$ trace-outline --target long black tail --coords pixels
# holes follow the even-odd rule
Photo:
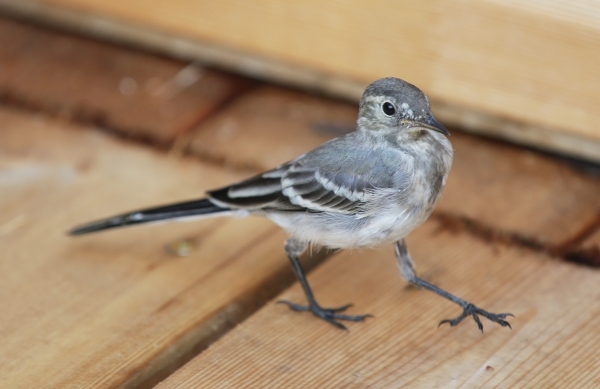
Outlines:
[[[211,214],[228,212],[230,209],[217,206],[207,199],[197,200],[162,206],[136,211],[85,224],[74,228],[68,232],[71,235],[80,235],[103,230],[125,226],[164,220],[188,218]]]

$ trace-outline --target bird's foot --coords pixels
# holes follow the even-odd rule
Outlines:
[[[283,300],[281,300],[276,303],[282,303],[288,305],[291,310],[298,311],[310,311],[316,316],[322,319],[340,329],[348,331],[345,325],[336,320],[342,320],[359,322],[364,320],[369,317],[374,317],[370,314],[362,315],[347,315],[338,313],[344,311],[353,305],[349,304],[340,307],[327,309],[323,308],[316,304],[302,305]]]
[[[463,313],[459,316],[453,319],[447,319],[440,322],[438,327],[445,323],[449,323],[451,327],[455,326],[468,316],[472,316],[477,325],[481,332],[483,332],[483,326],[479,318],[479,315],[486,317],[487,319],[500,325],[503,327],[507,327],[512,328],[509,322],[505,320],[508,316],[514,317],[514,315],[510,313],[503,313],[497,314],[491,313],[477,307],[471,303],[467,303],[463,308]]]

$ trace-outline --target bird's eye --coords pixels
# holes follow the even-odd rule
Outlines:
[[[391,116],[395,114],[396,112],[395,106],[390,102],[388,101],[389,102],[384,102],[382,105],[382,109],[383,111],[386,115]]]

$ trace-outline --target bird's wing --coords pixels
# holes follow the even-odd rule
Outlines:
[[[304,211],[350,213],[354,213],[364,200],[364,193],[347,188],[341,185],[335,180],[340,177],[323,174],[318,170],[295,163],[292,163],[221,189],[209,192],[210,199],[222,206],[255,210],[276,211]]]
[[[221,206],[235,208],[252,210],[267,209],[275,209],[291,211],[299,211],[303,208],[290,202],[288,198],[282,193],[282,178],[289,166],[284,165],[276,169],[269,171],[232,185],[208,192],[210,200]]]
[[[329,142],[313,151],[277,168],[236,184],[217,190],[209,192],[210,198],[218,205],[252,210],[328,212],[354,214],[362,208],[369,195],[379,189],[399,188],[397,167],[372,148],[358,146],[353,141],[349,148],[345,141]]]

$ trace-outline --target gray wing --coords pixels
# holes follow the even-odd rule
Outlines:
[[[348,135],[329,142],[307,154],[277,168],[236,184],[217,190],[209,192],[210,199],[221,206],[254,210],[327,212],[355,214],[362,208],[369,195],[378,189],[401,189],[406,179],[406,173],[399,169],[399,160],[394,151],[375,150],[363,145],[358,144]]]
[[[285,173],[288,167],[286,164],[278,168],[226,187],[208,192],[209,198],[218,205],[232,208],[247,209],[251,210],[268,209],[286,211],[299,211],[304,209],[292,203],[282,192],[282,177]]]

